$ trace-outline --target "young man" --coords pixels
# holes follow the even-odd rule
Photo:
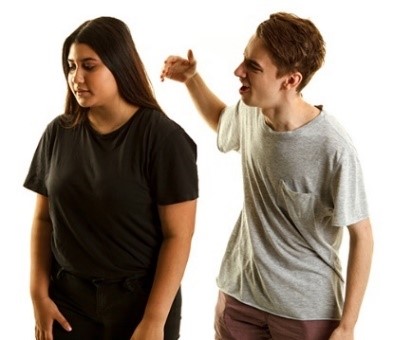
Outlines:
[[[220,292],[216,310],[215,330],[217,339],[255,340],[260,339],[289,340],[354,339],[354,330],[369,276],[372,255],[373,241],[361,169],[355,149],[349,136],[335,119],[320,106],[311,105],[302,98],[301,91],[324,62],[325,44],[321,34],[312,22],[288,13],[275,13],[259,25],[244,51],[244,59],[234,72],[242,84],[240,91],[241,100],[234,106],[228,106],[211,92],[198,73],[192,51],[188,52],[188,60],[172,55],[166,60],[161,76],[185,83],[198,109],[207,122],[218,134],[218,147],[223,152],[234,150],[241,152],[244,189],[244,206],[230,238],[217,281]],[[344,226],[348,227],[350,239],[348,266],[345,291],[339,256]]]

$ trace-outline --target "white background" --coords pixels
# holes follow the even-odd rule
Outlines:
[[[160,82],[159,77],[164,59],[171,54],[186,55],[187,49],[192,48],[197,59],[200,73],[215,92],[230,105],[237,101],[239,84],[232,72],[241,61],[244,48],[259,23],[267,18],[270,13],[283,10],[313,19],[325,38],[327,47],[326,63],[303,93],[312,104],[322,104],[342,122],[352,136],[362,161],[374,229],[375,249],[371,278],[357,327],[356,340],[393,339],[391,330],[392,282],[392,264],[393,256],[391,215],[392,207],[392,146],[391,119],[392,79],[391,18],[387,1],[376,0],[372,1],[256,0],[228,1],[153,0],[133,1],[70,0],[63,2],[16,0],[0,4],[1,67],[0,90],[2,128],[0,135],[1,166],[0,187],[2,191],[0,222],[1,231],[0,244],[0,325],[1,339],[32,340],[34,324],[28,289],[30,228],[35,195],[21,187],[39,138],[47,123],[63,110],[66,84],[61,69],[61,49],[64,38],[84,21],[103,15],[116,16],[128,24],[153,84],[158,99],[167,114],[185,128],[199,145],[200,195],[196,229],[191,256],[183,284],[183,305],[182,340],[213,340],[213,318],[217,292],[215,280],[228,237],[242,204],[241,174],[238,154],[220,154],[215,148],[215,135],[198,116],[183,85],[170,81]],[[345,267],[348,247],[346,235],[342,249],[343,263]]]

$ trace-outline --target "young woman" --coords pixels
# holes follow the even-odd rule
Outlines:
[[[32,229],[31,246],[31,293],[36,322],[36,339],[134,339],[161,339],[170,340],[179,338],[181,303],[180,284],[189,255],[195,220],[198,183],[196,160],[196,145],[181,127],[165,115],[154,97],[151,85],[128,28],[122,21],[111,17],[100,17],[82,24],[64,41],[62,57],[63,68],[68,84],[65,112],[52,120],[44,132],[34,155],[24,186],[38,194]]]

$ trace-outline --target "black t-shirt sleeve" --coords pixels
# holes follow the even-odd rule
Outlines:
[[[54,126],[54,122],[50,122],[41,137],[32,159],[28,173],[23,184],[24,187],[42,195],[48,196],[48,190],[45,181],[49,171],[50,155],[50,150],[52,143]]]
[[[193,140],[188,136],[182,128],[178,127],[167,136],[158,150],[152,166],[152,184],[155,189],[157,203],[161,205],[173,204],[195,199],[198,197],[198,188],[197,157],[197,147]]]

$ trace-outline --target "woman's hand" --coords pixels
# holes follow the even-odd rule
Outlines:
[[[70,325],[63,315],[61,313],[56,305],[53,300],[48,297],[33,300],[34,313],[35,319],[35,340],[53,340],[53,324],[56,320],[67,332],[72,330]]]
[[[162,323],[154,323],[143,320],[142,320],[135,330],[131,338],[131,340],[164,340],[164,327]]]

